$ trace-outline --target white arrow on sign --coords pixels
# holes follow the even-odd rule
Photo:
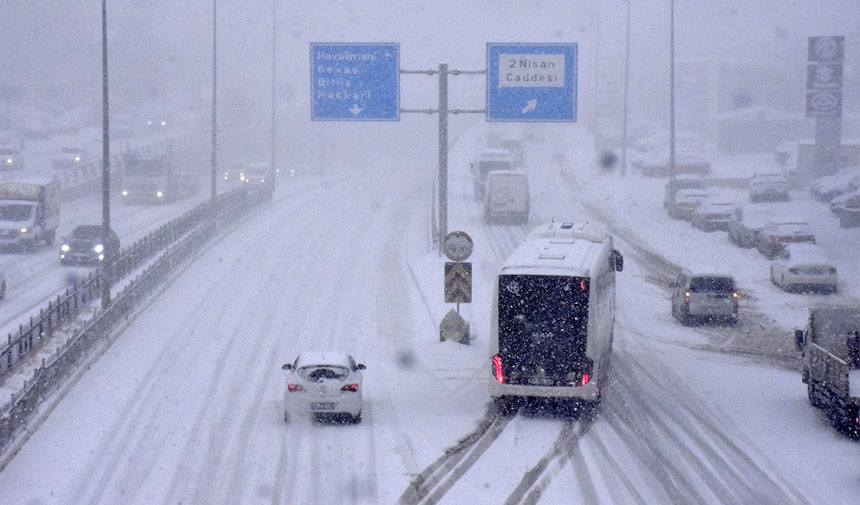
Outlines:
[[[353,113],[353,115],[357,115],[362,112],[363,109],[361,108],[356,104],[355,104],[351,107],[353,108],[348,109],[349,111]]]
[[[525,114],[536,109],[537,99],[531,99],[533,100],[528,100],[526,106],[522,109],[522,113]]]

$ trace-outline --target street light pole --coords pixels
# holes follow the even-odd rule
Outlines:
[[[626,22],[626,40],[625,61],[624,84],[623,128],[622,143],[621,177],[624,178],[626,174],[627,158],[628,118],[628,93],[629,71],[630,32],[630,18],[631,4],[632,0],[626,0],[627,5]]]
[[[277,176],[275,153],[276,125],[276,32],[276,10],[277,0],[272,0],[272,75],[271,104],[272,108],[271,113],[271,166],[272,190],[274,190]]]
[[[676,199],[676,173],[675,138],[675,106],[674,49],[674,0],[670,0],[670,5],[670,182],[670,208],[675,215]]]
[[[109,237],[111,227],[110,220],[110,175],[109,122],[108,70],[107,41],[106,0],[102,0],[102,39],[103,115],[103,143],[102,166],[102,200],[103,228],[102,233],[105,240]],[[102,307],[107,308],[111,303],[112,263],[115,259],[113,251],[106,247],[104,263],[107,267],[102,270]]]
[[[217,177],[216,173],[217,169],[217,0],[213,0],[213,56],[212,79],[212,141],[211,164],[211,199],[212,211],[215,212],[217,203],[217,192],[216,185]]]

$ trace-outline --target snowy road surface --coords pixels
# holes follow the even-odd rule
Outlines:
[[[0,474],[0,502],[13,504],[355,503],[853,503],[860,494],[860,462],[857,445],[834,434],[807,401],[798,373],[745,357],[705,350],[718,330],[735,339],[734,329],[683,328],[670,318],[659,266],[643,255],[630,253],[618,281],[618,313],[611,381],[595,421],[523,411],[511,418],[497,418],[487,410],[489,289],[500,262],[526,234],[528,227],[482,226],[479,207],[471,201],[465,169],[452,176],[452,229],[466,229],[477,240],[474,261],[475,303],[462,309],[472,322],[475,341],[470,347],[438,341],[436,324],[446,308],[441,300],[442,259],[427,250],[425,235],[430,178],[405,178],[399,170],[381,165],[372,172],[280,186],[273,202],[204,251],[75,384]],[[282,420],[283,376],[279,366],[308,348],[345,350],[366,365],[363,422],[357,425],[337,425],[298,420],[285,425]],[[573,197],[569,181],[548,170],[534,177],[532,226],[560,215],[595,217]]]

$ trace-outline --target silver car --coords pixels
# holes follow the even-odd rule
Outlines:
[[[770,269],[770,276],[771,282],[786,291],[818,291],[835,293],[837,289],[838,278],[836,269],[825,253],[816,244],[806,243],[790,243],[785,246],[772,263]]]
[[[714,273],[700,274],[695,274],[684,268],[671,284],[672,290],[672,314],[676,317],[685,325],[695,322],[707,322],[724,321],[732,325],[738,324],[739,298],[734,280],[731,275]]]
[[[357,362],[349,355],[341,352],[326,352],[314,351],[300,354],[292,364],[284,364],[281,368],[287,372],[284,402],[284,422],[288,422],[295,415],[314,415],[317,419],[328,418],[336,420],[346,419],[355,424],[361,421],[363,387],[361,370],[365,370],[365,365]]]

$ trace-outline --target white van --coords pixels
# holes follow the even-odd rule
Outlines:
[[[528,178],[525,173],[506,170],[488,172],[486,182],[486,191],[484,201],[484,218],[487,223],[495,221],[508,221],[527,224],[529,215],[529,189]]]
[[[473,185],[475,202],[480,202],[484,198],[486,190],[486,178],[489,172],[496,170],[513,170],[513,159],[507,149],[485,149],[478,154],[475,160],[470,165],[470,171],[474,176]]]

